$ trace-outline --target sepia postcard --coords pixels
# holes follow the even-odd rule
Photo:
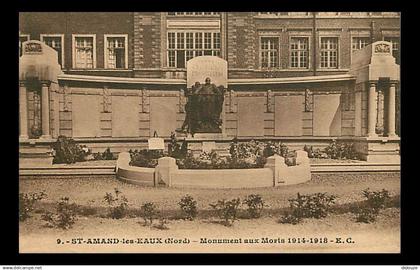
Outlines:
[[[19,253],[401,253],[400,226],[400,12],[206,12],[19,12]]]

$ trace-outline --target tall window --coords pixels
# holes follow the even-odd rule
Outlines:
[[[126,50],[127,44],[127,35],[105,35],[105,54],[104,52],[105,60],[105,68],[114,69],[120,69],[127,68],[127,48]]]
[[[293,68],[308,68],[309,66],[308,56],[309,54],[309,45],[308,37],[292,37],[290,43],[290,66]]]
[[[22,54],[23,46],[22,47],[23,42],[28,41],[30,39],[29,35],[23,35],[23,34],[19,36],[19,56],[23,55]]]
[[[260,55],[261,67],[264,68],[278,68],[279,66],[278,56],[279,40],[277,37],[261,37],[260,50]]]
[[[168,32],[168,67],[185,68],[186,66],[186,62],[191,59],[197,56],[207,55],[212,56],[220,56],[220,51],[221,47],[220,40],[220,32]]]
[[[352,53],[357,50],[361,49],[368,45],[369,45],[370,41],[370,37],[353,37],[352,40]]]
[[[63,36],[61,35],[42,35],[41,33],[41,41],[42,41],[47,45],[57,51],[58,59],[59,64],[63,67]]]
[[[396,60],[396,63],[399,64],[400,64],[400,48],[399,50],[400,44],[400,38],[398,37],[384,37],[384,41],[386,41],[391,42],[392,46],[392,53]]]
[[[320,56],[320,67],[323,68],[332,68],[330,69],[338,68],[338,37],[321,37]]]
[[[91,35],[73,35],[73,68],[79,68],[86,69],[95,68],[96,62],[95,64],[96,59],[95,50],[96,46],[95,45],[95,36]]]

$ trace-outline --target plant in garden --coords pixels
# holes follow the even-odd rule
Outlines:
[[[383,209],[389,201],[391,199],[390,194],[388,190],[383,189],[380,191],[370,191],[369,188],[362,191],[363,195],[366,199],[366,203],[368,207],[376,209]]]
[[[90,155],[90,150],[86,146],[77,144],[74,140],[61,135],[53,145],[54,155],[53,163],[57,164],[58,163],[65,163],[69,164],[82,161],[85,161],[87,156]]]
[[[280,222],[283,223],[287,224],[291,224],[295,225],[301,222],[302,218],[297,215],[293,212],[289,212],[287,213],[281,217]]]
[[[309,146],[305,145],[303,150],[307,152],[309,158],[328,158],[328,154],[324,152],[319,149],[314,149],[313,146]]]
[[[228,200],[222,199],[224,200],[220,200],[215,204],[210,204],[211,207],[216,211],[219,218],[223,220],[225,225],[227,226],[231,226],[237,218],[238,210],[240,206],[241,202],[239,198],[235,198],[237,199]]]
[[[44,191],[39,192],[41,193],[19,193],[19,220],[23,221],[30,217],[31,212],[34,210],[34,204],[38,201],[39,201],[43,199],[47,196]]]
[[[168,145],[168,155],[176,159],[185,158],[187,154],[187,143],[185,139],[184,140],[180,146],[177,140],[175,133],[171,132],[170,141]]]
[[[296,198],[289,199],[290,206],[290,210],[281,220],[282,223],[290,223],[295,224],[299,222],[304,218],[317,218],[317,219],[326,217],[331,207],[335,202],[336,196],[332,195],[328,195],[325,193],[318,193],[307,195],[301,195],[298,193]]]
[[[97,152],[99,153],[94,153],[93,156],[94,160],[115,160],[116,158],[110,150],[110,148],[107,148],[103,153]]]
[[[109,206],[109,216],[114,219],[120,219],[126,216],[128,212],[128,201],[126,197],[122,195],[121,191],[119,191],[116,187],[114,190],[114,195],[111,193],[106,192],[108,193],[104,196],[104,200]]]
[[[70,203],[68,197],[62,197],[56,205],[55,209],[55,213],[50,212],[46,212],[46,213],[42,215],[42,220],[46,221],[48,227],[55,227],[65,229],[71,228],[77,219],[77,215],[79,206],[74,203]]]
[[[260,194],[252,194],[245,197],[243,203],[247,205],[247,211],[250,217],[253,218],[259,218],[265,206],[267,206],[263,200]]]
[[[158,159],[164,156],[163,150],[150,150],[146,149],[140,150],[132,150],[130,149],[129,151],[131,159],[130,164],[131,166],[148,167],[152,168],[156,167],[158,163]]]
[[[141,209],[140,215],[144,220],[144,225],[147,225],[150,221],[150,225],[154,224],[153,223],[153,220],[157,217],[159,213],[158,208],[153,202],[147,202],[142,205],[140,211]]]
[[[324,151],[328,156],[329,158],[334,159],[356,159],[358,158],[358,154],[356,151],[353,143],[341,142],[336,141],[338,140],[333,140],[324,150]]]
[[[159,219],[159,223],[156,225],[154,227],[161,230],[167,230],[170,228],[167,226],[168,222],[167,220],[164,216],[160,216]]]
[[[356,215],[356,221],[359,222],[366,223],[370,223],[375,222],[379,213],[379,210],[375,208],[363,207],[361,208],[356,208],[355,207],[354,212]]]
[[[182,169],[233,169],[262,168],[266,163],[267,157],[277,154],[285,157],[286,163],[290,166],[296,165],[295,159],[296,151],[289,151],[287,146],[282,143],[262,142],[254,141],[239,143],[236,138],[231,142],[229,150],[229,155],[225,156],[221,156],[214,150],[209,153],[202,151],[198,156],[194,156],[192,152],[187,149],[187,145],[185,140],[180,147],[174,134],[172,134],[168,149],[169,156],[174,157],[179,168]],[[165,156],[162,150],[129,150],[131,159],[130,165],[142,167],[155,167],[158,162],[158,158]]]
[[[197,209],[197,203],[192,196],[188,195],[183,196],[178,204],[180,207],[182,212],[185,219],[192,220],[196,217],[198,212]]]
[[[355,208],[353,212],[356,214],[356,222],[370,223],[376,221],[377,217],[379,214],[381,209],[385,208],[390,201],[391,198],[388,190],[383,189],[380,191],[370,191],[368,188],[362,191],[363,196],[367,199],[363,203],[361,207]]]

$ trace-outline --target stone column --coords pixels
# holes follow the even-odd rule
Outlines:
[[[376,128],[377,108],[377,100],[376,83],[372,82],[371,81],[369,85],[368,100],[368,137],[376,137],[377,135],[375,130]]]
[[[395,83],[393,83],[391,82],[389,87],[388,102],[388,106],[387,110],[388,114],[388,129],[387,133],[389,137],[393,137],[396,136],[395,129],[395,108],[396,90]]]
[[[28,139],[28,126],[27,105],[27,91],[26,87],[24,83],[20,83],[19,88],[19,95],[20,99],[19,104],[20,127],[20,139]]]
[[[41,106],[42,113],[41,114],[42,130],[42,134],[41,138],[43,139],[47,139],[51,138],[50,129],[50,120],[49,99],[49,89],[48,84],[44,83],[42,83],[42,87],[41,98],[42,101]]]

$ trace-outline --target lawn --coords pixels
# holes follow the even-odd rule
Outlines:
[[[352,213],[344,213],[334,212],[324,219],[306,219],[300,224],[294,225],[278,223],[281,214],[289,205],[288,199],[296,197],[297,192],[304,194],[324,192],[338,196],[336,203],[338,208],[363,200],[362,191],[367,188],[374,190],[387,189],[392,196],[400,196],[400,177],[399,173],[375,174],[314,174],[312,180],[303,184],[273,188],[235,189],[223,189],[219,190],[184,188],[163,188],[141,187],[119,182],[114,176],[70,177],[20,177],[20,192],[24,193],[45,191],[49,196],[37,205],[38,211],[29,219],[20,223],[20,252],[179,252],[234,252],[399,252],[399,237],[400,231],[399,208],[390,208],[382,211],[376,222],[369,224],[357,223]],[[127,197],[130,208],[136,210],[145,202],[151,201],[158,205],[160,210],[168,219],[168,230],[162,230],[144,225],[141,217],[130,217],[117,220],[105,217],[107,209],[103,198],[106,192],[111,192],[117,187]],[[221,199],[243,198],[250,194],[260,194],[269,207],[260,219],[249,219],[242,216],[231,227],[223,226],[212,212],[209,204]],[[73,228],[66,230],[45,227],[41,217],[42,209],[52,209],[54,203],[64,196],[69,197],[72,202],[97,209],[97,215],[79,217]],[[200,211],[197,219],[193,221],[179,220],[179,199],[189,193],[197,202],[197,206]],[[189,244],[162,244],[157,245],[135,244],[121,244],[123,240],[140,238],[151,237],[185,239],[191,240]],[[85,243],[77,245],[66,244],[57,244],[57,239],[63,240],[109,237],[121,239],[119,244],[90,245]],[[199,243],[201,238],[216,239],[240,239],[244,241],[249,238],[259,239],[259,243],[218,244]],[[260,243],[263,237],[287,241],[285,243]],[[351,237],[354,243],[334,243],[337,237],[344,238]],[[308,239],[323,238],[328,238],[328,243],[308,243]],[[289,243],[294,237],[296,241],[305,241],[305,243]]]

